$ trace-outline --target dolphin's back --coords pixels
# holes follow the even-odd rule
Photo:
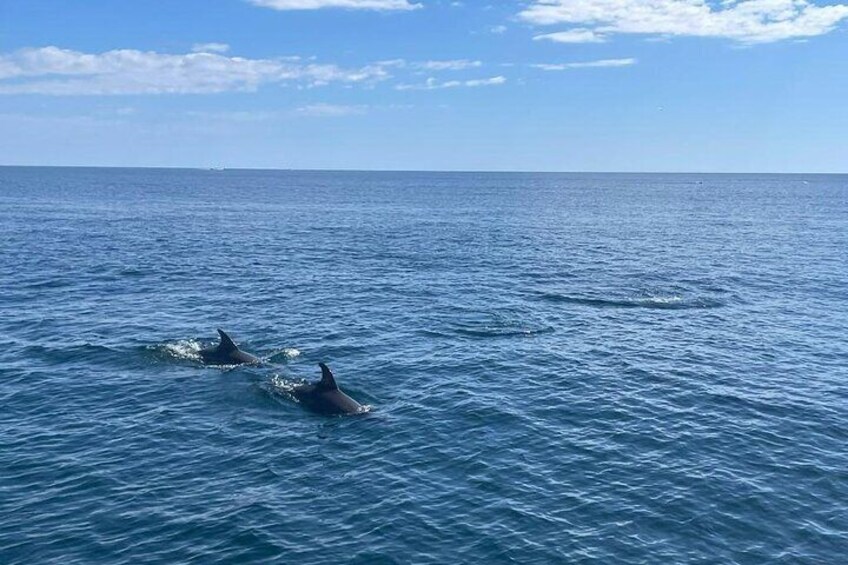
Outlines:
[[[317,383],[300,385],[292,391],[293,396],[306,407],[315,412],[328,415],[355,414],[362,411],[363,406],[339,389],[327,365],[321,364],[322,372],[322,380]]]
[[[323,393],[323,400],[332,412],[330,413],[345,414],[354,414],[360,412],[363,406],[342,391],[337,389],[337,390],[327,393]]]
[[[232,364],[255,364],[260,363],[259,359],[251,354],[240,350],[231,338],[219,328],[220,342],[214,347],[201,350],[199,354],[204,363],[211,364],[231,365]]]

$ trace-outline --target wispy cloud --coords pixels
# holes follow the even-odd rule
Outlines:
[[[478,61],[463,59],[458,59],[456,60],[434,60],[418,63],[414,66],[421,69],[431,71],[456,71],[482,67],[482,62]]]
[[[441,81],[431,77],[421,84],[401,84],[394,86],[398,90],[434,90],[455,88],[470,87],[492,86],[505,84],[507,80],[503,75],[480,79]]]
[[[536,25],[568,24],[582,27],[564,32],[559,38],[577,38],[588,30],[602,37],[611,34],[639,34],[669,36],[689,36],[725,38],[751,44],[812,37],[828,33],[848,17],[848,5],[838,4],[820,6],[805,0],[724,0],[719,3],[696,0],[536,0],[518,14],[521,19]],[[541,37],[555,41],[556,33]]]
[[[253,5],[280,10],[314,10],[326,8],[338,8],[360,10],[393,11],[400,10],[411,10],[421,8],[420,4],[412,3],[407,0],[247,0]]]
[[[296,113],[298,115],[312,117],[342,117],[354,115],[361,115],[367,112],[367,107],[360,105],[340,105],[321,103],[316,103],[297,108]]]
[[[483,63],[481,61],[465,59],[434,60],[424,61],[415,61],[411,62],[404,59],[391,59],[380,61],[374,64],[387,68],[408,69],[415,71],[428,71],[432,72],[447,71],[458,71],[482,67]]]
[[[600,43],[606,40],[605,36],[590,29],[580,28],[570,30],[538,35],[534,37],[534,40],[544,40],[562,43]]]
[[[196,111],[192,110],[180,114],[175,118],[183,118],[189,121],[199,121],[204,123],[219,122],[244,124],[257,123],[268,123],[281,118],[286,115],[278,111],[239,110],[229,111]]]
[[[193,45],[191,50],[194,52],[215,53],[225,53],[230,50],[230,46],[225,43],[201,43]]]
[[[531,67],[547,71],[560,71],[572,69],[591,68],[611,68],[631,66],[637,64],[637,59],[633,58],[623,58],[619,59],[607,59],[583,62],[577,62],[557,64],[532,64]]]
[[[231,91],[253,91],[265,84],[288,83],[309,86],[318,86],[334,83],[371,83],[389,78],[388,70],[379,64],[350,69],[342,68],[332,64],[304,63],[291,59],[250,59],[210,53],[166,54],[154,52],[124,49],[92,54],[52,47],[25,49],[6,54],[0,54],[0,94],[89,95],[111,95],[217,93]]]

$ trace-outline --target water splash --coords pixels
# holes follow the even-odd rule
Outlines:
[[[297,358],[301,356],[301,351],[296,348],[287,347],[285,348],[279,349],[272,353],[268,356],[267,360],[273,362],[282,362],[292,360]]]
[[[167,343],[159,344],[150,347],[153,351],[164,357],[182,361],[201,362],[200,352],[204,346],[198,340],[189,339]]]

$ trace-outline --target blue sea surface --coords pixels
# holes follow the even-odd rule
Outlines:
[[[848,542],[848,176],[408,173],[25,168],[0,168],[0,563],[590,563],[845,563]],[[325,417],[308,412],[285,393],[291,383],[319,378],[319,361],[329,363],[344,391],[372,408],[365,416]],[[218,326],[267,363],[254,367],[203,367],[197,361],[198,348],[215,343]]]

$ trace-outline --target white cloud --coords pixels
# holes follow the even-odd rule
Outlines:
[[[411,10],[421,8],[420,4],[411,3],[407,0],[247,0],[257,6],[281,10],[313,10],[327,8],[339,8],[383,11],[402,10]]]
[[[428,78],[423,84],[402,84],[394,86],[396,90],[433,90],[454,88],[467,87],[475,87],[501,85],[506,83],[507,79],[501,75],[483,79],[440,81],[434,78]]]
[[[247,111],[243,110],[229,111],[193,111],[187,111],[177,116],[179,118],[187,118],[189,122],[198,121],[207,124],[211,122],[242,123],[242,124],[255,123],[266,123],[279,119],[283,115],[279,112],[273,111]]]
[[[404,59],[390,59],[376,62],[375,65],[385,68],[406,69],[417,71],[419,75],[421,71],[439,72],[440,71],[458,71],[482,67],[483,63],[477,60],[461,59],[445,60],[413,61],[408,61]]]
[[[637,34],[726,38],[745,43],[763,43],[817,36],[830,32],[841,22],[848,18],[848,5],[838,4],[821,6],[805,0],[723,0],[719,5],[701,0],[535,0],[518,15],[522,19],[536,25],[571,24],[581,26],[591,26],[591,31],[598,34]],[[581,28],[564,33],[578,32]]]
[[[389,77],[387,70],[379,64],[355,69],[344,69],[332,64],[301,63],[291,59],[249,59],[210,53],[167,54],[126,49],[90,54],[52,47],[24,49],[8,54],[0,54],[0,94],[91,95],[102,95],[215,93],[231,91],[253,91],[263,84],[280,83],[292,83],[308,86],[318,86],[333,83],[365,83],[383,80]]]
[[[547,40],[560,43],[600,43],[606,40],[605,36],[590,29],[580,28],[575,29],[539,35],[535,36],[533,40]]]
[[[403,59],[391,59],[389,60],[382,60],[374,64],[383,67],[388,67],[403,68],[407,66],[407,61]]]
[[[504,25],[497,25],[490,28],[490,32],[494,34],[502,34],[506,32],[508,28]]]
[[[435,60],[423,62],[416,65],[420,69],[431,71],[453,71],[464,70],[472,68],[477,68],[482,66],[482,62],[463,59],[457,60],[443,60],[439,61]]]
[[[532,67],[547,71],[560,71],[572,69],[589,68],[611,68],[631,66],[637,63],[637,59],[633,58],[623,58],[621,59],[606,59],[593,61],[557,64],[533,64]]]
[[[337,105],[322,103],[315,103],[297,108],[296,113],[299,115],[311,117],[340,117],[363,114],[367,111],[367,107],[363,106],[341,105]]]
[[[462,86],[471,87],[501,85],[506,83],[506,78],[502,76],[496,76],[491,78],[471,80],[467,80],[462,83]]]
[[[227,53],[230,49],[230,45],[223,43],[202,43],[193,45],[191,50],[194,52],[217,53]]]

